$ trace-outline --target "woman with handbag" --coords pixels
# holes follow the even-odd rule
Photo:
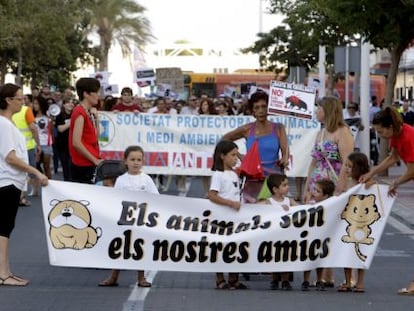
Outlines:
[[[311,193],[316,182],[323,179],[332,180],[335,184],[335,193],[339,194],[347,189],[347,180],[346,167],[342,164],[354,150],[354,141],[350,130],[343,118],[342,104],[338,98],[334,97],[323,97],[317,102],[316,118],[322,124],[322,128],[317,135],[313,149],[311,153],[312,160],[308,170],[307,179],[305,185],[305,203],[309,202],[311,198]],[[331,269],[327,267],[324,272],[325,287],[333,287],[333,278]]]
[[[245,157],[256,160],[246,164],[257,172],[245,173],[246,181],[243,190],[243,195],[244,201],[251,203],[256,203],[258,195],[263,185],[264,177],[274,173],[280,173],[289,165],[289,152],[287,134],[283,124],[271,122],[267,119],[268,113],[268,94],[262,91],[258,91],[252,94],[248,102],[249,108],[256,120],[253,122],[239,127],[223,136],[222,140],[228,140],[235,141],[241,138],[246,138],[246,147],[247,153]],[[260,160],[260,163],[256,163]]]

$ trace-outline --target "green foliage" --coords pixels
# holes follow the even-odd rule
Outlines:
[[[17,74],[18,83],[29,82],[34,86],[46,82],[61,87],[67,86],[70,82],[71,72],[77,69],[80,62],[90,61],[94,52],[89,48],[90,44],[83,35],[81,20],[80,0],[24,0],[8,1],[0,1],[0,20],[1,24],[7,26],[0,28],[0,74],[3,78],[7,69]]]
[[[100,50],[99,59],[99,70],[108,70],[108,55],[110,47],[116,42],[119,44],[124,55],[130,54],[132,44],[139,48],[143,48],[152,38],[149,22],[143,14],[145,12],[145,8],[137,3],[133,0],[92,0],[84,2],[85,12],[84,18],[88,23],[88,29],[89,33],[96,31],[99,36],[100,42],[99,46]]]
[[[81,64],[96,64],[98,59],[102,70],[107,67],[108,52],[113,43],[117,41],[125,54],[130,52],[132,44],[138,47],[143,47],[151,38],[149,22],[142,14],[146,9],[132,0],[0,0],[0,55],[0,84],[4,78],[6,72],[10,70],[17,75],[18,83],[28,82],[34,85],[45,83],[53,84],[60,88],[69,85],[73,71],[77,70]],[[100,45],[93,47],[88,35],[97,32],[100,38]]]
[[[304,67],[308,71],[316,65],[318,61],[318,49],[319,45],[323,45],[328,46],[328,49],[333,50],[333,47],[341,43],[350,38],[345,37],[344,33],[339,30],[339,26],[330,18],[326,15],[319,14],[316,7],[310,2],[306,0],[301,1],[271,0],[269,13],[277,13],[285,15],[282,25],[276,27],[268,33],[258,33],[259,39],[251,46],[241,51],[246,52],[258,53],[261,65],[270,70],[278,72],[284,71],[288,71],[289,67],[296,66]],[[330,62],[334,57],[330,57]]]
[[[250,47],[243,51],[259,53],[261,63],[269,68],[282,70],[289,66],[300,65],[309,68],[313,66],[317,57],[317,45],[324,45],[330,48],[352,42],[357,38],[363,37],[376,48],[384,48],[389,50],[391,57],[391,64],[388,76],[387,87],[386,103],[391,103],[399,63],[402,53],[413,44],[414,36],[414,0],[314,0],[269,0],[271,13],[279,13],[286,16],[282,25],[265,34],[259,34],[259,39]]]

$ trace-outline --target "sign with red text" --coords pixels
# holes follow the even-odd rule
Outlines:
[[[102,159],[111,159],[122,160],[124,150],[130,145],[140,145],[145,150],[145,172],[151,174],[182,175],[193,175],[206,176],[211,175],[212,159],[215,146],[221,139],[224,134],[241,126],[254,121],[254,117],[248,116],[185,115],[155,114],[136,113],[130,112],[114,113],[101,111],[99,115],[100,135],[99,140]],[[319,122],[303,119],[275,115],[268,118],[272,121],[285,124],[291,157],[289,168],[286,172],[289,176],[306,176],[311,159],[310,153],[316,138],[319,127]],[[239,147],[239,153],[246,154],[245,139],[236,142]]]
[[[298,118],[312,119],[315,105],[316,89],[313,87],[306,86],[299,84],[288,83],[280,81],[271,81],[270,85],[268,110],[269,114],[285,115]]]

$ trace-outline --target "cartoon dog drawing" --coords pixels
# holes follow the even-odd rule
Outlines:
[[[97,243],[98,239],[101,235],[101,228],[95,228],[91,226],[91,215],[87,207],[90,203],[86,201],[63,200],[65,201],[53,200],[49,203],[53,207],[48,215],[48,219],[50,226],[49,234],[53,247],[57,249],[62,249],[67,248],[79,250],[86,248],[92,248]]]
[[[294,95],[288,97],[287,96],[285,100],[287,108],[291,109],[295,109],[300,110],[307,111],[307,104],[302,100],[298,97]]]
[[[342,241],[346,243],[354,243],[357,256],[363,261],[365,261],[367,257],[360,251],[360,244],[372,245],[374,241],[374,238],[370,237],[372,231],[370,226],[377,221],[381,217],[378,211],[377,205],[375,203],[375,196],[371,194],[369,195],[351,195],[345,208],[341,215],[341,219],[346,220],[349,224],[346,229],[347,235],[342,236]]]

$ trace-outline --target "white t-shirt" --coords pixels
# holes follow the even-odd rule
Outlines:
[[[225,171],[214,171],[213,176],[212,174],[211,181],[210,190],[217,191],[220,197],[234,201],[240,201],[240,183],[238,175],[233,171],[227,170]]]
[[[283,201],[277,201],[271,197],[268,199],[272,206],[279,207],[282,209],[282,205],[285,205],[289,207],[289,208],[291,207],[290,204],[290,198],[288,197],[284,197]]]
[[[50,130],[50,119],[46,116],[40,116],[42,117],[37,117],[35,118],[35,122],[38,132],[40,146],[48,146],[52,144],[52,140]]]
[[[194,108],[189,106],[184,106],[181,111],[180,114],[185,115],[199,115],[198,108]]]
[[[20,190],[24,190],[27,176],[28,174],[8,164],[5,159],[10,152],[14,150],[16,154],[16,156],[28,164],[28,156],[25,139],[21,132],[19,131],[11,121],[0,115],[0,187],[8,186],[12,184]]]
[[[358,127],[356,125],[350,125],[349,127],[352,135],[354,139],[354,147],[357,148],[361,148],[362,144],[363,145],[362,141],[362,137]],[[350,115],[346,109],[343,112],[343,116],[345,121],[347,120],[354,119],[361,119],[361,117],[358,112],[353,116]],[[352,124],[352,120],[351,120],[350,124]]]
[[[140,174],[136,175],[132,175],[128,173],[125,173],[117,178],[115,183],[114,188],[127,190],[134,191],[142,191],[156,194],[160,194],[152,179],[149,175],[141,172]]]

